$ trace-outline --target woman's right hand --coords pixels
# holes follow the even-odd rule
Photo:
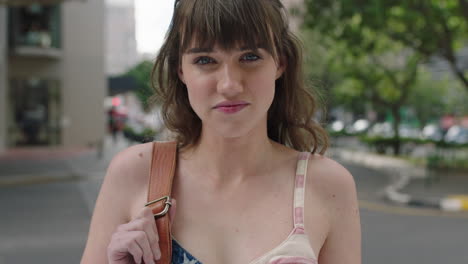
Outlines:
[[[148,264],[153,264],[160,259],[161,255],[159,244],[159,238],[157,228],[152,211],[149,207],[143,207],[136,217],[126,224],[119,225],[116,231],[112,236],[111,240],[107,249],[108,263],[111,264],[131,264],[135,263],[139,264],[143,263]],[[175,212],[175,200],[173,199],[173,204],[170,209],[169,214],[172,223],[173,215]]]

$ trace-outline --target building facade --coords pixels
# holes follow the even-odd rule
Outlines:
[[[111,76],[121,75],[137,64],[139,60],[137,49],[136,36],[134,0],[107,0],[106,3],[106,51],[108,56],[106,56],[106,73]]]
[[[39,1],[30,2],[22,1],[22,6],[0,6],[0,106],[0,152],[16,147],[59,147],[86,146],[99,144],[105,135],[106,117],[103,104],[107,89],[105,69],[105,6],[103,0],[92,1],[56,1],[41,5]]]
[[[6,36],[7,34],[6,15],[6,11],[7,11],[5,7],[0,6],[0,153],[6,149],[6,111],[7,81],[7,56],[6,58],[7,42]]]

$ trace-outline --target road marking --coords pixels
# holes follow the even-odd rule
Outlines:
[[[419,216],[447,217],[448,218],[464,218],[468,219],[468,213],[464,213],[446,212],[440,210],[423,208],[418,208],[404,207],[386,204],[373,202],[365,200],[359,200],[359,208],[367,210],[392,214],[404,215]]]
[[[463,210],[468,211],[468,195],[453,195],[446,198],[451,199],[458,201],[460,204],[460,210]]]

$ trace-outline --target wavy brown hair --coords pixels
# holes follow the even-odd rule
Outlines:
[[[308,151],[323,154],[328,146],[328,136],[320,124],[313,119],[317,109],[317,105],[315,97],[305,89],[302,66],[302,47],[300,42],[294,34],[289,29],[286,10],[279,0],[176,0],[172,20],[164,43],[158,53],[152,73],[153,85],[156,90],[157,99],[162,103],[162,115],[164,122],[168,129],[175,133],[176,138],[182,148],[198,144],[203,123],[190,106],[186,85],[179,79],[178,72],[182,55],[192,43],[204,47],[212,47],[216,44],[226,50],[233,48],[240,44],[255,49],[259,46],[266,49],[273,57],[286,65],[284,73],[276,82],[274,99],[268,113],[267,129],[269,138],[277,142],[293,148],[299,151]]]

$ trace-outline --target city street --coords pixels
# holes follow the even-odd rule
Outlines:
[[[154,141],[176,140],[180,160],[187,158],[186,164],[178,163],[181,208],[196,209],[185,201],[243,213],[232,208],[246,201],[248,210],[243,216],[255,230],[262,226],[265,214],[273,221],[280,221],[268,209],[278,213],[277,203],[265,206],[272,198],[280,199],[283,186],[275,175],[286,169],[288,151],[279,144],[301,151],[316,149],[345,167],[353,175],[356,185],[362,233],[362,264],[468,264],[468,0],[436,1],[280,0],[271,1],[227,0],[171,1],[135,0],[77,1],[55,0],[0,0],[0,264],[27,264],[80,263],[97,197],[110,162],[121,151],[135,144]],[[334,264],[353,263],[352,245],[357,233],[350,232],[352,240],[334,222],[351,219],[344,209],[358,213],[355,203],[346,203],[349,181],[341,179],[342,170],[333,164],[320,161],[313,165],[319,174],[309,176],[307,183],[315,184],[315,197],[304,203],[296,197],[303,195],[303,161],[300,157],[297,181],[292,181],[293,171],[283,179],[291,179],[290,198],[291,220],[304,221],[302,207],[326,217],[324,223],[312,223],[339,239],[327,239],[327,253],[315,252],[321,264],[331,255],[338,257],[334,244],[341,241],[347,254]],[[115,170],[126,176],[139,175],[139,164],[149,156],[139,147],[118,156]],[[113,208],[125,208],[125,198],[145,191],[138,180],[118,178],[108,192],[118,195]],[[250,234],[238,224],[205,213],[201,217],[256,239],[263,238],[260,231]],[[286,247],[273,262],[291,258],[298,264],[296,246]],[[228,192],[246,197],[231,206],[222,201]],[[209,248],[216,262],[224,259],[216,254],[231,245],[218,242],[218,249]],[[188,225],[181,224],[189,234],[196,227],[193,213]],[[218,182],[195,182],[216,177],[223,179]],[[255,176],[246,180],[241,177],[220,177],[234,175]],[[184,253],[181,262],[192,263]],[[271,234],[281,234],[273,228],[267,228]],[[237,238],[225,235],[226,242]],[[104,232],[101,226],[92,232]],[[126,194],[119,193],[124,185]]]
[[[102,177],[98,176],[84,180],[18,186],[0,186],[0,206],[2,213],[0,220],[0,264],[53,263],[78,263],[85,243],[90,216]],[[466,214],[458,214],[447,216],[440,216],[434,213],[414,209],[408,210],[394,210],[392,206],[385,205],[379,197],[379,190],[388,183],[386,176],[378,172],[357,166],[345,165],[355,176],[361,202],[361,216],[363,240],[363,263],[373,264],[408,263],[415,264],[419,263],[430,264],[442,263],[455,264],[468,263],[468,253],[466,249],[468,233],[468,218]]]

